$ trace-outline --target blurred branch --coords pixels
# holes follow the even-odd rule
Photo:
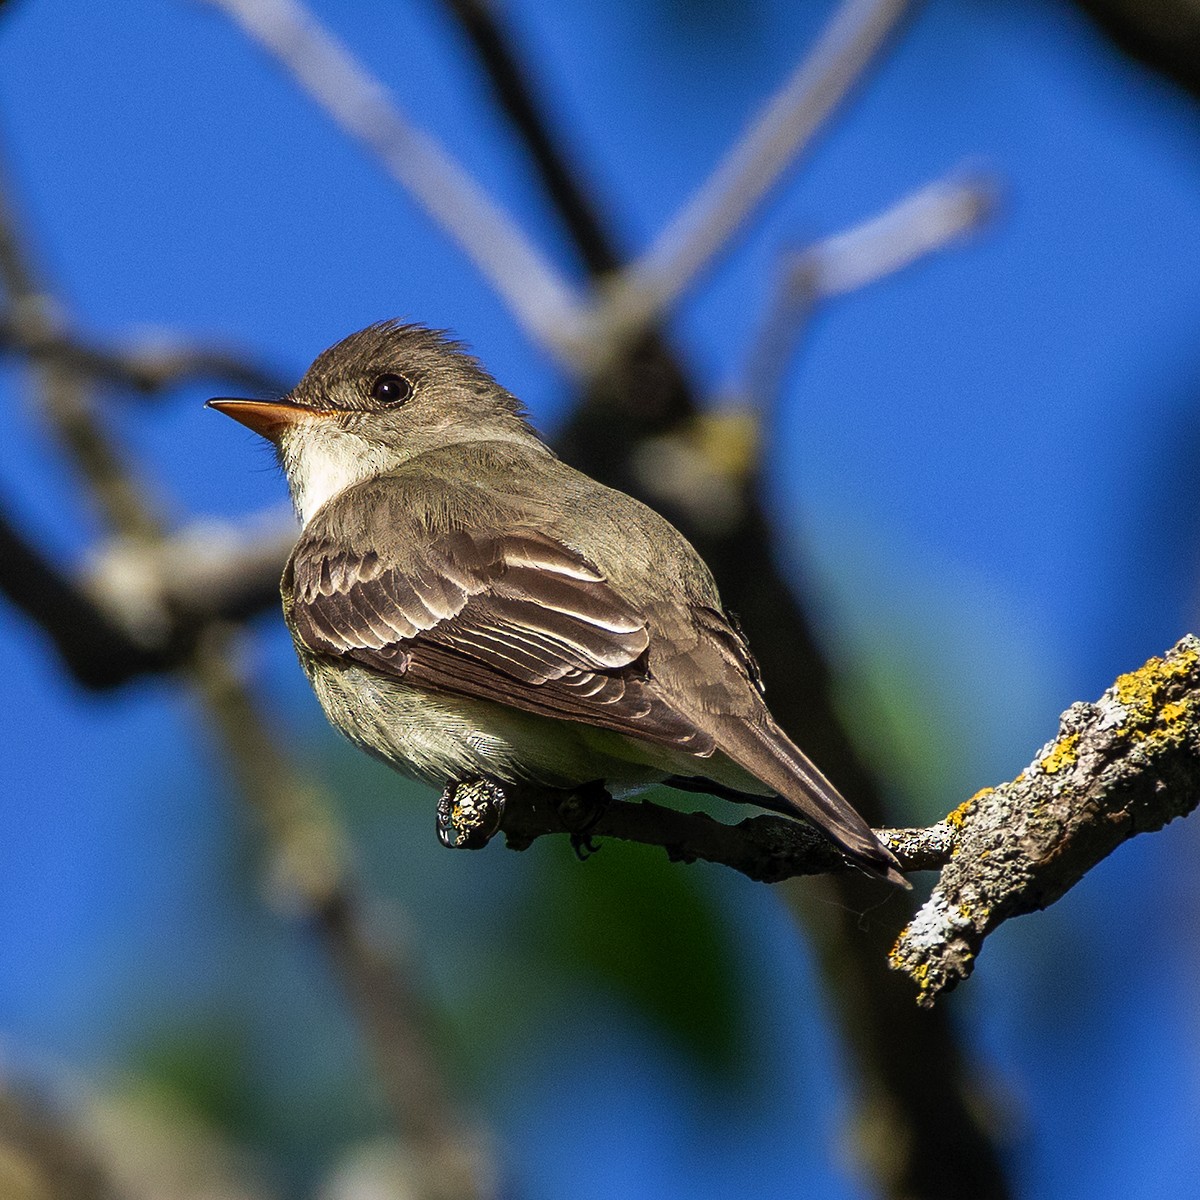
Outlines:
[[[143,640],[168,646],[190,631],[213,622],[237,622],[279,607],[279,578],[297,536],[297,527],[289,511],[278,509],[247,518],[237,525],[213,520],[196,521],[147,546],[119,539],[111,541],[94,555],[82,582],[89,593],[131,623]]]
[[[1062,715],[1059,734],[1014,781],[980,792],[950,816],[958,831],[954,854],[944,868],[931,897],[900,936],[892,953],[892,965],[907,974],[918,987],[918,1002],[925,1006],[969,976],[984,939],[1008,918],[1049,907],[1120,844],[1139,833],[1155,831],[1200,804],[1200,640],[1189,634],[1162,658],[1151,658],[1142,668],[1120,677],[1096,704],[1076,703]]]
[[[82,686],[99,690],[114,688],[141,676],[174,670],[184,663],[201,629],[208,623],[238,622],[278,605],[281,568],[295,539],[294,524],[278,515],[237,528],[216,523],[198,524],[151,544],[119,538],[105,545],[84,577],[76,578],[63,572],[25,538],[0,510],[0,592],[49,636],[65,667]]]
[[[578,180],[558,146],[540,110],[522,62],[513,51],[497,13],[497,0],[443,0],[443,5],[458,22],[470,42],[491,85],[495,100],[524,143],[547,193],[591,274],[604,275],[618,268],[620,261],[584,186]]]
[[[755,337],[748,358],[745,389],[748,403],[762,415],[773,412],[794,347],[815,308],[821,303],[868,286],[934,254],[947,250],[985,225],[995,210],[997,187],[991,180],[959,173],[929,184],[867,221],[785,257],[780,267],[774,297]]]
[[[589,366],[594,371],[605,364],[627,341],[672,307],[713,261],[732,246],[751,214],[811,142],[861,78],[910,7],[910,0],[845,0],[818,42],[691,199],[645,254],[607,285],[602,302],[591,317],[592,335],[588,342]]]
[[[109,688],[141,674],[169,669],[178,659],[165,644],[153,648],[140,643],[96,601],[46,559],[0,512],[0,591],[26,616],[39,625],[50,637],[65,666],[77,681],[90,688]]]
[[[1078,4],[1123,51],[1161,73],[1196,96],[1200,97],[1200,0],[1077,0]]]
[[[44,366],[58,366],[98,381],[114,384],[143,393],[155,393],[195,379],[222,379],[254,392],[278,394],[288,391],[275,376],[237,354],[217,349],[147,340],[143,345],[117,350],[100,347],[55,333],[44,321],[24,322],[12,315],[0,313],[0,352],[23,357]]]
[[[34,371],[43,410],[53,430],[85,480],[91,496],[107,522],[124,536],[137,539],[152,539],[160,532],[144,493],[92,411],[84,375],[67,365],[56,361],[34,362]],[[51,295],[41,284],[18,236],[18,223],[10,201],[7,177],[0,169],[0,288],[13,321],[24,337],[37,341],[65,338],[64,321]]]
[[[190,684],[222,740],[238,782],[269,835],[278,878],[314,921],[361,1021],[370,1056],[398,1130],[422,1167],[421,1200],[472,1200],[489,1192],[491,1183],[483,1146],[454,1112],[414,991],[397,957],[383,954],[348,878],[337,829],[330,818],[327,799],[285,756],[235,667],[237,657],[233,628],[218,619],[195,623],[176,670]],[[172,549],[163,526],[90,403],[85,378],[73,367],[56,362],[37,366],[42,411],[67,448],[118,539],[120,567],[103,574],[110,608],[124,609],[120,629],[153,629],[156,612],[139,580],[155,577],[155,556]],[[26,329],[72,343],[49,293],[35,284],[36,277],[22,249],[15,216],[0,179],[0,283]],[[104,637],[103,619],[43,561],[38,562],[9,528],[9,546],[21,552],[56,599],[57,620],[67,621],[72,606],[91,619],[90,633]],[[271,558],[269,543],[253,548],[259,565]],[[6,565],[9,586],[19,588]]]
[[[0,1092],[0,1195],[10,1200],[123,1200],[124,1193],[119,1192],[73,1122],[26,1092],[16,1092],[6,1085]]]
[[[322,939],[364,1031],[374,1067],[401,1139],[413,1154],[420,1177],[419,1200],[470,1200],[491,1195],[492,1181],[485,1143],[456,1113],[440,1065],[429,1041],[429,1016],[412,982],[413,968],[392,935],[384,948],[382,931],[369,921],[348,877],[339,831],[330,818],[330,799],[287,758],[264,721],[250,693],[234,669],[228,632],[214,627],[188,671],[223,742],[242,793],[251,801],[272,837],[274,880],[285,898],[297,903]]]
[[[385,89],[298,0],[207,0],[234,20],[287,70],[292,77],[350,138],[363,144],[393,177],[461,248],[486,277],[534,342],[572,363],[578,356],[577,333],[582,302],[573,286],[533,244],[512,217],[499,207],[436,139],[409,120]]]
[[[756,474],[765,440],[761,431],[772,424],[795,346],[816,310],[823,303],[876,282],[952,245],[980,229],[994,211],[996,188],[989,180],[950,176],[930,184],[867,221],[784,257],[770,305],[753,339],[742,382],[721,398],[721,403],[658,436],[646,438],[634,450],[631,463],[644,492],[687,512],[711,530],[729,530],[740,518],[747,502],[745,486]]]
[[[346,133],[363,144],[459,245],[490,281],[534,341],[583,374],[596,374],[672,307],[718,255],[730,247],[752,213],[851,91],[909,8],[911,0],[845,0],[822,37],[698,191],[642,258],[613,275],[591,307],[528,239],[512,217],[490,201],[476,182],[434,138],[407,119],[379,82],[296,0],[207,0],[223,10],[276,59]],[[598,224],[579,202],[583,191],[572,184],[542,122],[533,118],[532,101],[495,25],[477,4],[457,10],[510,114],[525,136],[553,199],[594,272],[609,259]]]

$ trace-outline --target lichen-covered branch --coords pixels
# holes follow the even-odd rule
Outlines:
[[[567,834],[581,844],[604,836],[663,848],[671,860],[686,863],[704,861],[726,866],[758,882],[775,883],[795,876],[822,874],[855,869],[834,845],[806,824],[773,814],[754,815],[730,826],[702,812],[686,812],[649,801],[606,801],[582,816],[575,796],[536,789],[520,789],[506,793],[503,815],[493,818],[510,849],[525,849],[537,838],[550,834]],[[954,837],[954,828],[943,822],[925,829],[878,830],[879,837],[895,852],[904,871],[934,870],[947,860]],[[460,788],[456,800],[472,822],[486,820],[478,797]],[[469,836],[460,834],[455,843],[469,843]]]
[[[1076,703],[1062,715],[1060,733],[1015,780],[980,792],[930,828],[876,830],[906,872],[941,870],[933,895],[899,937],[890,964],[909,975],[918,986],[918,1002],[924,1006],[968,976],[985,937],[1006,919],[1051,905],[1126,839],[1159,828],[1200,804],[1200,639],[1188,634],[1170,652],[1119,678],[1096,704]],[[497,830],[517,850],[548,834],[569,834],[578,849],[590,848],[594,838],[611,837],[663,848],[674,862],[716,862],[763,883],[852,869],[835,847],[807,825],[776,815],[757,815],[728,826],[703,813],[689,813],[650,802],[615,801],[583,791],[565,794],[534,787],[501,789],[492,782],[460,784],[442,803],[442,820],[453,831],[446,844],[480,846]]]
[[[891,956],[892,965],[910,976],[918,988],[918,1003],[927,1006],[970,975],[984,939],[1006,919],[1050,906],[1119,845],[1138,833],[1150,832],[1191,811],[1200,801],[1200,640],[1189,634],[1162,658],[1153,658],[1137,671],[1121,676],[1096,704],[1076,703],[1062,715],[1059,734],[1014,781],[980,792],[949,816],[958,831],[953,851],[929,900],[899,937]]]

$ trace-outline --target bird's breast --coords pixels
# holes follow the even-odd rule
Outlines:
[[[317,658],[302,651],[302,660],[320,702],[331,722],[355,744],[398,770],[440,787],[449,781],[483,777],[512,782],[533,781],[552,787],[572,787],[601,778],[617,793],[637,792],[672,774],[672,768],[656,766],[646,744],[582,724],[543,717],[489,701],[421,690],[390,676],[359,665]]]

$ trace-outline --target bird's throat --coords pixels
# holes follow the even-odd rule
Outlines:
[[[280,440],[279,453],[288,481],[294,505],[302,525],[307,526],[315,514],[329,501],[350,487],[387,469],[386,452],[332,420],[316,422],[306,422],[289,429]]]

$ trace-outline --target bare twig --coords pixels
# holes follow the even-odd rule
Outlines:
[[[746,401],[764,417],[775,409],[785,372],[798,338],[815,308],[825,301],[868,286],[931,255],[943,252],[986,224],[995,207],[996,185],[987,179],[961,174],[935,181],[864,222],[786,256],[780,266],[775,295],[750,349],[745,385]]]
[[[380,84],[298,0],[207,0],[227,14],[277,60],[348,136],[366,146],[394,179],[419,202],[433,221],[458,243],[493,286],[533,341],[572,364],[578,360],[577,333],[583,304],[575,289],[439,142],[408,119]]]
[[[663,848],[672,861],[689,863],[703,861],[726,866],[758,882],[775,883],[791,878],[857,869],[831,843],[807,824],[772,814],[755,815],[730,826],[700,812],[684,812],[648,801],[609,800],[587,828],[587,838],[609,837]],[[539,837],[558,833],[579,838],[579,825],[562,811],[559,794],[526,789],[511,794],[498,826],[510,848],[523,850]],[[924,829],[876,830],[896,856],[905,872],[938,869],[949,857],[953,840],[953,829],[944,822]]]
[[[443,0],[444,7],[456,18],[470,42],[491,85],[496,102],[517,131],[532,160],[553,207],[557,210],[591,275],[601,276],[617,269],[620,261],[585,186],[580,182],[559,147],[535,99],[534,88],[521,61],[513,51],[495,0]]]
[[[28,322],[0,314],[0,352],[22,356],[44,366],[58,366],[99,381],[118,385],[140,393],[155,393],[194,379],[222,379],[248,391],[279,394],[288,390],[277,377],[238,354],[218,349],[156,341],[121,349],[101,347],[55,333],[43,321]]]
[[[591,368],[605,364],[627,341],[675,304],[718,255],[729,250],[754,210],[809,144],[863,75],[910,7],[909,0],[845,0],[826,32],[704,184],[641,258],[614,279],[599,309],[592,316],[593,335],[588,344]]]

